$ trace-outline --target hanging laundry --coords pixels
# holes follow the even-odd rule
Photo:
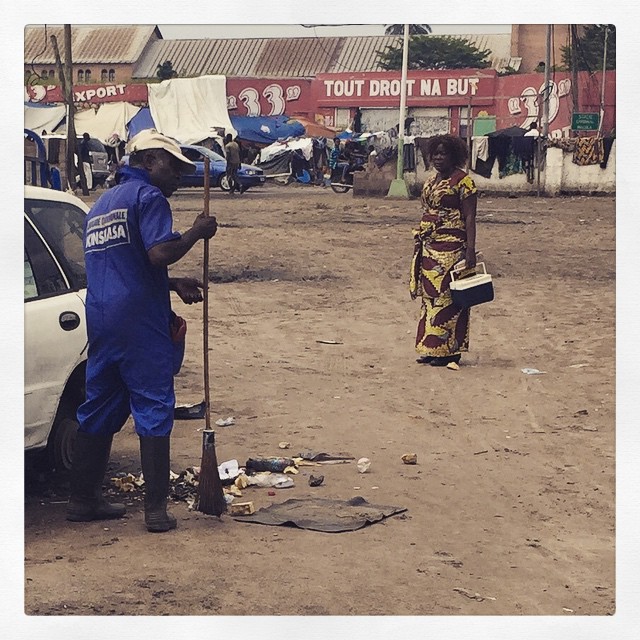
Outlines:
[[[600,167],[604,169],[606,168],[612,147],[616,137],[604,137],[603,140],[603,146],[604,154],[602,162],[600,163]]]
[[[583,138],[577,138],[572,160],[576,165],[583,166],[603,163],[604,157],[604,148],[602,138],[596,137],[587,137]]]
[[[486,161],[489,155],[489,148],[488,137],[484,136],[474,136],[472,139],[472,149],[471,166],[475,166],[476,159],[480,159]]]
[[[413,142],[410,143],[405,143],[403,146],[403,155],[404,171],[416,171],[416,148]]]
[[[518,174],[523,172],[523,164],[521,158],[519,157],[511,150],[507,156],[504,163],[500,169],[499,175],[500,179],[510,175]]]
[[[520,160],[522,164],[522,168],[527,175],[527,179],[529,183],[533,182],[534,174],[534,155],[537,138],[532,136],[524,136],[522,137],[514,137],[512,140],[513,152]]]
[[[495,161],[501,151],[504,142],[496,142],[496,140],[487,136],[479,136],[472,139],[472,157],[470,167],[472,171],[485,178],[490,179]]]

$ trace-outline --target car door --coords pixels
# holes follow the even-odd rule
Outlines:
[[[54,254],[44,236],[28,216],[24,216],[24,329],[25,351],[24,373],[25,379],[25,449],[41,448],[45,446],[65,384],[75,367],[86,357],[87,339],[84,303],[85,289],[81,287],[81,266],[77,264],[75,273],[68,266],[77,259],[82,248],[81,231],[76,227],[84,214],[81,210],[65,203],[51,203],[54,216],[45,201],[38,201],[33,208],[41,218],[49,217],[47,233],[50,237],[59,236],[58,250],[69,253],[62,263]],[[29,208],[25,199],[25,212]]]

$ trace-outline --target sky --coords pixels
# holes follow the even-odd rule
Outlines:
[[[385,24],[374,24],[327,26],[310,26],[306,27],[300,24],[212,24],[208,25],[198,24],[189,25],[183,24],[158,24],[164,39],[236,38],[300,37],[315,37],[384,35]],[[482,33],[484,34],[509,33],[511,25],[506,24],[462,25],[430,24],[433,35]]]

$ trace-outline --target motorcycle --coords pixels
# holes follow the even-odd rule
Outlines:
[[[332,169],[330,177],[330,185],[332,190],[336,193],[345,193],[353,188],[353,177],[355,172],[365,170],[366,158],[353,155],[350,161],[339,161],[334,169]]]

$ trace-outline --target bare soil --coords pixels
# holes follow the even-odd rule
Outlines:
[[[316,186],[264,187],[236,197],[213,190],[210,204],[221,225],[211,251],[210,332],[212,419],[235,417],[235,426],[216,427],[217,461],[313,450],[370,458],[370,472],[360,475],[354,463],[300,469],[292,489],[247,488],[241,498],[260,508],[295,497],[366,498],[369,502],[404,507],[407,511],[350,533],[321,533],[292,527],[251,524],[189,510],[185,501],[171,504],[179,529],[162,535],[145,532],[140,498],[122,493],[129,512],[123,520],[82,524],[65,521],[65,482],[28,473],[25,479],[25,613],[39,615],[607,615],[615,612],[614,339],[615,317],[615,202],[612,197],[519,198],[481,197],[478,212],[478,245],[494,278],[496,301],[473,309],[470,348],[457,371],[416,364],[413,344],[420,304],[408,296],[408,271],[412,245],[411,229],[420,217],[419,203],[339,195]],[[187,356],[175,385],[179,404],[203,400],[202,308],[175,301],[174,309],[189,320]],[[200,463],[203,420],[176,421],[172,442],[172,469],[177,473]],[[130,421],[115,439],[109,471],[140,473],[138,442]],[[202,206],[202,190],[183,190],[172,198],[177,229],[185,229]],[[201,276],[202,248],[197,246],[171,273]],[[310,473],[326,476],[321,487],[308,486]],[[417,465],[403,465],[404,453],[417,453]],[[520,370],[529,367],[545,372],[529,376]],[[278,449],[281,441],[291,442],[291,450]]]

